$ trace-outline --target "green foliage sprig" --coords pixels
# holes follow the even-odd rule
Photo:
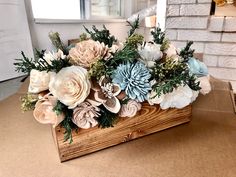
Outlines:
[[[191,49],[192,43],[193,45],[193,41],[188,41],[185,47],[181,50],[179,55],[183,58],[185,62],[187,62],[189,58],[193,57],[193,54],[195,50],[193,49]]]
[[[68,107],[59,101],[58,101],[56,105],[53,109],[53,110],[57,115],[64,114],[65,116],[64,120],[61,123],[61,125],[64,129],[65,127],[64,137],[64,141],[69,141],[70,145],[73,141],[72,134],[73,129],[76,129],[77,131],[78,127],[72,122],[73,112],[73,110],[72,109],[68,109]]]
[[[157,27],[152,31],[151,30],[151,34],[153,37],[153,41],[157,44],[163,44],[163,43],[165,39],[165,33],[161,31],[161,28]]]
[[[110,34],[110,31],[104,26],[106,25],[103,25],[103,29],[102,30],[98,30],[94,24],[92,27],[92,30],[94,31],[91,31],[87,28],[84,26],[85,29],[88,34],[90,34],[90,36],[93,40],[98,41],[102,43],[103,42],[106,46],[107,44],[109,48],[110,47],[114,44],[113,43],[117,41],[114,36]]]
[[[200,85],[200,83],[196,81],[196,77],[190,73],[190,72],[186,63],[184,62],[174,61],[174,60],[170,58],[165,61],[167,62],[159,63],[157,62],[154,69],[153,68],[152,76],[156,81],[156,83],[152,86],[153,90],[157,93],[157,96],[161,96],[159,95],[169,93],[171,92],[176,88],[181,85],[185,85],[187,84],[191,89],[196,90],[200,90],[199,83]]]
[[[118,118],[117,114],[112,113],[105,108],[104,106],[100,106],[100,108],[101,112],[100,110],[101,115],[97,118],[98,123],[98,127],[105,128],[113,127],[114,123],[116,122]]]
[[[137,28],[138,30],[139,26],[139,15],[136,20],[135,18],[135,21],[133,23],[128,21],[127,22],[129,27],[130,25],[131,28],[128,32],[128,37],[132,36],[135,32]]]

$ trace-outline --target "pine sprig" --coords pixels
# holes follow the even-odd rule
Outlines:
[[[132,27],[131,28],[128,32],[128,37],[132,36],[135,32],[136,30],[137,29],[138,29],[140,24],[139,23],[139,15],[136,20],[135,18],[135,21],[133,23],[128,21],[127,20],[128,26]]]
[[[193,45],[193,41],[188,41],[185,47],[181,50],[179,55],[183,58],[185,62],[187,62],[189,58],[193,57],[193,54],[195,50],[193,49],[191,49],[192,43]]]
[[[151,31],[151,35],[153,36],[153,41],[157,44],[163,44],[163,43],[165,39],[165,33],[161,31],[161,28],[157,27],[153,30],[155,31]]]
[[[174,89],[181,85],[185,85],[187,84],[191,89],[196,91],[201,89],[199,86],[200,83],[196,81],[196,77],[190,73],[190,72],[186,63],[182,62],[175,61],[171,59],[167,59],[167,61],[163,63],[156,63],[154,70],[153,68],[152,76],[156,81],[156,83],[152,86],[153,90],[157,93],[157,96],[168,93],[172,92]]]
[[[103,42],[106,46],[107,44],[109,48],[110,47],[114,44],[113,43],[117,41],[114,36],[110,34],[110,31],[104,26],[106,25],[103,25],[103,29],[102,30],[98,30],[94,24],[92,27],[92,31],[91,31],[87,28],[84,26],[84,28],[89,35],[90,33],[90,36],[93,40],[98,41],[101,43]]]
[[[117,114],[112,113],[105,108],[104,106],[100,106],[101,114],[97,119],[98,123],[98,127],[105,128],[113,127],[113,124],[117,121],[118,117]]]
[[[73,110],[72,109],[68,109],[68,107],[59,101],[58,101],[56,105],[53,109],[53,110],[57,115],[64,114],[65,116],[64,120],[61,123],[61,125],[64,129],[65,127],[64,138],[64,142],[69,141],[70,145],[73,141],[72,133],[73,129],[77,129],[78,128],[72,121],[73,114]]]

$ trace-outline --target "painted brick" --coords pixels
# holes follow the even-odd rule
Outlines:
[[[222,41],[225,42],[236,42],[236,33],[223,33],[222,36]]]
[[[236,44],[222,43],[206,43],[205,51],[203,51],[207,54],[218,55],[229,55],[233,56],[236,55]]]
[[[167,16],[179,16],[180,12],[180,6],[178,5],[169,5],[168,9],[167,10]]]
[[[196,3],[196,0],[168,0],[168,4],[187,4]]]
[[[166,21],[166,28],[171,28],[188,29],[205,29],[207,28],[208,18],[209,17],[168,17]]]
[[[187,16],[206,16],[210,15],[211,4],[193,4],[189,5],[185,4],[187,5],[181,5],[180,10],[180,15]]]
[[[168,29],[164,32],[166,33],[166,37],[170,40],[176,40],[177,38],[177,30],[172,30]]]
[[[178,30],[178,38],[176,39],[180,40],[184,40],[201,41],[220,41],[221,37],[221,33],[219,33],[209,32],[205,30]]]
[[[213,1],[211,0],[197,0],[198,3],[211,3]]]
[[[231,57],[233,56],[219,56],[218,63],[220,68],[221,67],[232,68],[236,68],[236,56]]]
[[[195,53],[203,53],[205,44],[204,43],[196,42],[192,45],[192,49],[195,49]],[[186,41],[171,41],[173,45],[177,47],[178,49],[179,50],[185,47],[186,45]]]
[[[208,29],[210,30],[208,31],[223,31],[224,17],[219,17],[211,16]]]
[[[224,31],[233,32],[235,32],[236,30],[236,17],[225,17]]]
[[[218,78],[219,79],[229,80],[236,81],[236,69],[231,69],[221,68],[217,68],[209,67],[208,69],[210,74],[214,77]]]
[[[203,62],[208,66],[217,66],[218,62],[218,56],[214,55],[208,55],[204,54],[203,58]]]

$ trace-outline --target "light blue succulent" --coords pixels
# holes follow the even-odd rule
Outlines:
[[[208,75],[208,70],[206,65],[202,62],[194,58],[189,58],[188,63],[187,63],[189,67],[191,73],[192,73],[198,76],[199,77]]]
[[[132,99],[136,99],[137,101],[142,102],[146,100],[147,98],[148,93],[151,89],[151,86],[149,82],[151,75],[149,71],[143,63],[139,62],[135,63],[132,63],[120,64],[117,68],[112,75],[112,82],[117,84],[122,88],[120,89],[124,90],[128,97]]]

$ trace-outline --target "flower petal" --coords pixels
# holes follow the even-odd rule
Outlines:
[[[118,113],[121,107],[119,100],[115,97],[113,97],[109,99],[104,103],[103,104],[106,109],[113,113]]]

